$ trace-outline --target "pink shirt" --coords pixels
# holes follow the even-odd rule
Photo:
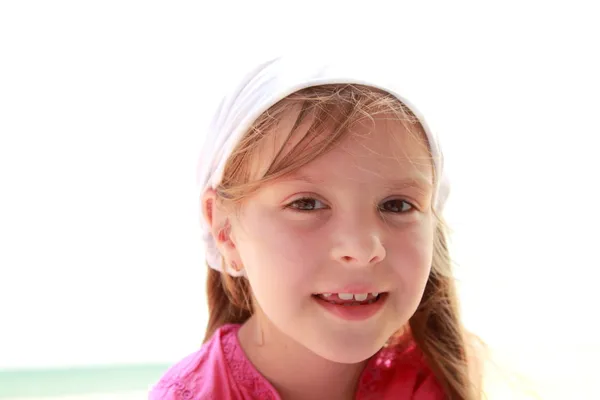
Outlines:
[[[205,343],[199,351],[190,355],[169,369],[149,394],[149,400],[205,400],[212,399],[225,400],[280,400],[280,396],[272,386],[254,367],[245,355],[239,343],[237,335],[240,325],[229,324],[218,329],[209,341]],[[442,400],[445,398],[442,389],[423,360],[415,345],[401,352],[387,348],[383,349],[370,359],[360,379],[356,400],[380,399]]]

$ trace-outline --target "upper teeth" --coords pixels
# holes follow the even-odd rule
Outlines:
[[[367,299],[368,295],[368,293],[359,293],[355,294],[349,293],[338,293],[338,297],[342,300],[350,300],[363,301]],[[377,296],[378,293],[373,293],[374,296]]]

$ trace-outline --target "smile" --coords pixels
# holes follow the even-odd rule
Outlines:
[[[349,293],[323,293],[314,295],[325,301],[335,304],[349,306],[363,305],[367,304],[371,304],[378,300],[380,293],[376,292],[370,293],[355,293],[357,294]]]
[[[316,303],[332,314],[342,319],[350,321],[359,321],[367,319],[375,315],[378,311],[382,309],[388,297],[388,293],[370,292],[372,293],[325,293],[313,294],[312,297]]]

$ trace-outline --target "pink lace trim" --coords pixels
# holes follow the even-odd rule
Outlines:
[[[194,395],[191,390],[187,389],[187,386],[182,383],[178,380],[167,379],[163,379],[154,387],[160,389],[167,389],[174,394],[176,399],[187,400],[192,400]]]
[[[276,390],[268,383],[267,379],[258,372],[247,358],[242,349],[237,336],[240,325],[227,325],[222,328],[222,349],[229,368],[235,381],[247,392],[254,398],[268,400],[280,400],[279,396],[276,394]]]

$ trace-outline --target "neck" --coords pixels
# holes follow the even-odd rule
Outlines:
[[[255,367],[273,386],[284,400],[298,400],[322,398],[333,399],[350,399],[354,397],[360,376],[365,366],[366,361],[356,364],[345,364],[337,363],[324,359],[290,338],[275,327],[266,319],[254,314],[240,329],[238,335],[240,343],[246,355]]]

